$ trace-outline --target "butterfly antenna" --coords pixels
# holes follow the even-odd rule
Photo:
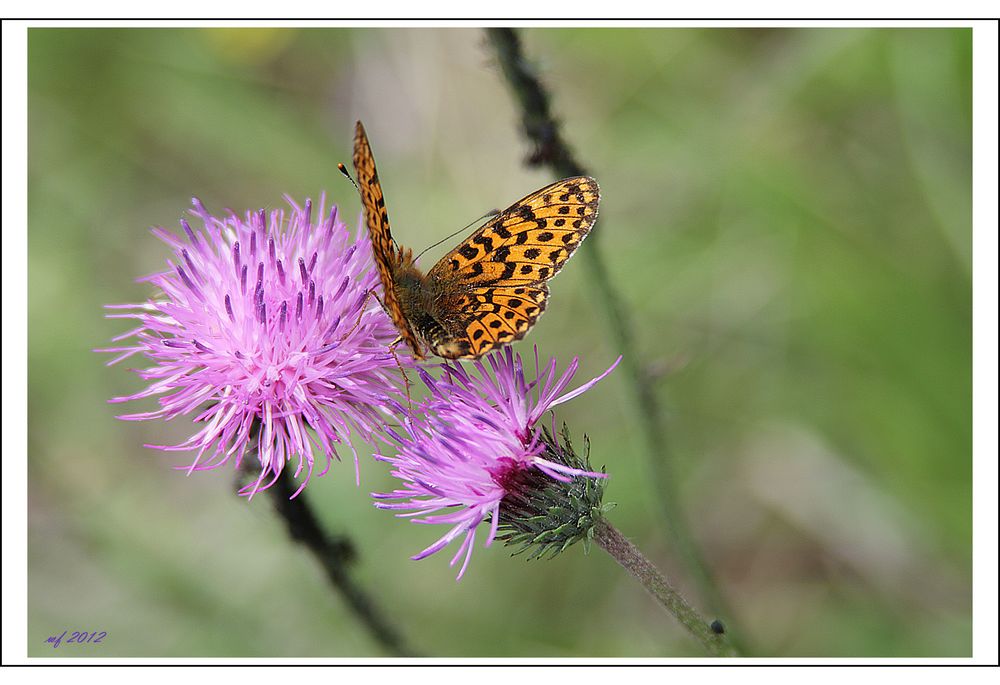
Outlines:
[[[361,191],[353,178],[350,174],[346,167],[343,163],[338,163],[337,166],[339,170],[352,184],[355,188],[356,191],[360,194]]]
[[[414,257],[414,262],[427,251],[437,246],[455,236],[464,232],[472,226],[483,220],[500,214],[500,210],[496,209],[493,209],[468,224],[464,227],[443,238],[435,243],[427,247]]]

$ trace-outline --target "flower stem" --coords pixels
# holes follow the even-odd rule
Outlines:
[[[713,611],[727,616],[731,615],[685,519],[668,450],[667,432],[662,422],[658,399],[651,376],[640,367],[633,324],[622,298],[614,287],[600,248],[600,235],[606,230],[599,227],[580,250],[602,308],[606,315],[615,347],[623,355],[622,366],[627,375],[647,454],[663,515],[671,540],[698,584],[699,591]],[[576,158],[561,134],[559,125],[551,113],[550,96],[523,54],[519,34],[512,28],[487,28],[486,33],[495,50],[498,62],[521,111],[523,131],[535,148],[526,163],[532,166],[546,165],[559,177],[589,174]]]
[[[397,656],[414,656],[397,631],[388,621],[372,599],[351,576],[348,567],[356,558],[353,542],[348,536],[329,536],[322,528],[304,493],[300,493],[293,499],[289,499],[295,490],[294,484],[287,471],[283,471],[270,489],[277,512],[283,519],[290,537],[306,546],[319,562],[335,590],[341,595],[356,618],[367,628],[374,640],[388,652]]]
[[[736,656],[737,652],[726,640],[721,624],[714,620],[711,624],[695,611],[690,605],[670,584],[659,571],[636,547],[604,518],[595,523],[593,541],[598,545],[634,576],[659,603],[670,613],[695,637],[700,641],[708,652],[714,656]]]

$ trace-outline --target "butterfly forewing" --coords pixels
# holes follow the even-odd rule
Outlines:
[[[395,291],[395,268],[401,261],[398,248],[392,237],[382,189],[378,177],[373,154],[363,124],[358,120],[355,131],[353,161],[360,190],[366,223],[371,240],[373,253],[383,289],[383,304],[400,333],[400,337],[410,346],[417,358],[422,358],[419,344]]]
[[[543,282],[558,272],[589,232],[598,214],[599,190],[596,180],[588,177],[572,177],[556,182],[525,197],[493,218],[439,261],[430,271],[429,276],[450,279],[472,284],[522,284]]]

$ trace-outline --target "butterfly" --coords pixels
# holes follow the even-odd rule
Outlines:
[[[599,187],[593,178],[580,176],[563,179],[526,196],[493,217],[423,274],[415,265],[412,250],[400,247],[392,237],[386,206],[371,147],[361,121],[356,122],[353,160],[374,256],[384,291],[382,303],[399,332],[399,341],[406,341],[416,359],[423,360],[426,351],[448,359],[476,359],[496,348],[524,337],[545,309],[548,297],[547,281],[557,273],[590,232],[598,215]]]

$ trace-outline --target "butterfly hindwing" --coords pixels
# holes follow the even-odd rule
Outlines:
[[[462,325],[461,336],[469,342],[469,351],[466,356],[479,357],[494,348],[523,338],[534,324],[545,309],[548,296],[547,286],[543,283],[535,286],[486,286],[472,289],[466,297],[463,307],[467,314]]]

